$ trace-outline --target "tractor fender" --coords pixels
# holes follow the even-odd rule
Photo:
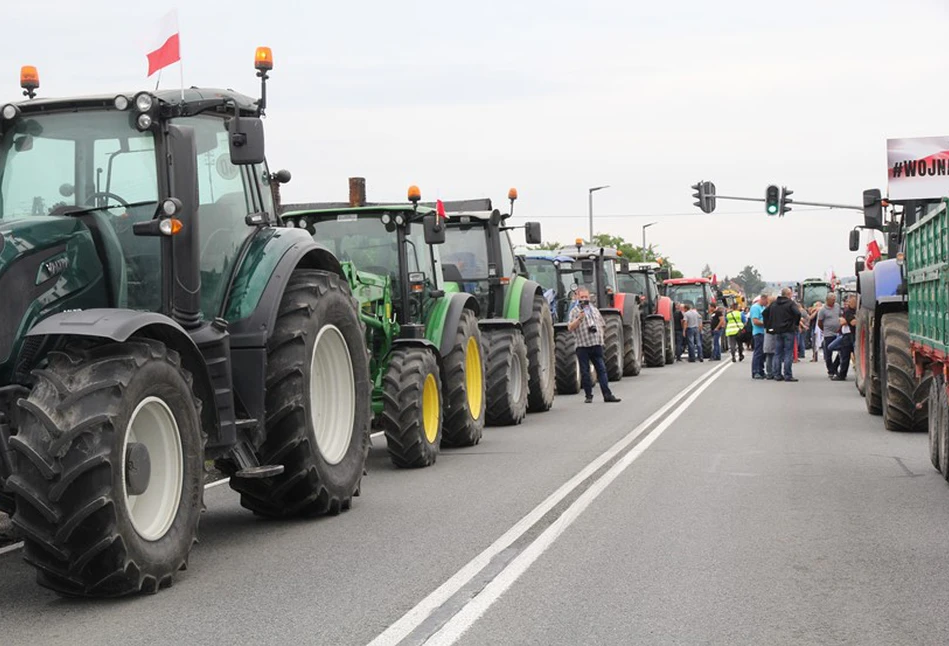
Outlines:
[[[517,275],[506,290],[503,311],[504,318],[513,319],[526,324],[531,318],[533,311],[533,299],[538,294],[543,295],[543,290],[538,283]]]
[[[607,316],[618,316],[622,318],[623,312],[616,308],[598,308],[600,313],[604,318]]]
[[[160,341],[180,355],[183,367],[192,375],[194,393],[203,403],[201,414],[203,427],[209,432],[209,445],[214,445],[219,427],[218,414],[212,381],[203,356],[191,336],[175,321],[164,314],[123,309],[108,309],[103,308],[62,312],[46,318],[32,328],[25,335],[31,337],[45,337],[94,338],[124,343],[134,336],[145,337]]]
[[[257,271],[252,267],[246,271],[253,273],[270,271],[269,279],[256,300],[256,304],[248,315],[235,320],[231,318],[238,308],[231,302],[228,307],[230,326],[231,346],[235,348],[260,348],[265,346],[275,326],[280,302],[293,271],[299,268],[324,270],[339,275],[348,286],[348,282],[338,260],[328,249],[317,243],[307,235],[285,247],[281,256],[275,265],[262,266]],[[250,294],[244,299],[249,301],[254,299],[254,295]],[[229,298],[233,300],[235,295],[233,290]],[[251,283],[245,278],[245,284]],[[242,264],[247,265],[247,260]]]
[[[859,274],[858,280],[859,298],[859,308],[871,311],[875,309],[876,303],[875,280],[872,270],[865,270]]]
[[[657,313],[666,321],[670,321],[672,317],[672,302],[670,298],[662,295],[658,300],[657,307]]]
[[[520,322],[514,319],[500,318],[495,318],[493,319],[483,319],[478,321],[479,328],[483,330],[485,329],[489,330],[496,329],[510,328],[514,329],[521,330],[522,326]]]
[[[565,322],[561,322],[559,323],[554,323],[554,327],[555,331],[566,330],[568,330],[568,326],[569,324]]]
[[[628,326],[633,325],[634,319],[639,316],[639,308],[636,296],[632,294],[622,293],[615,293],[613,296],[613,304],[615,310],[621,312],[624,326]]]
[[[525,324],[530,321],[533,315],[534,299],[537,294],[543,296],[543,289],[539,284],[531,280],[525,280],[520,294],[519,313],[518,319],[521,324]]]
[[[434,353],[437,361],[441,363],[442,356],[436,344],[429,340],[424,338],[400,338],[394,340],[391,345],[392,348],[401,347],[413,347],[429,349]]]
[[[440,340],[438,344],[441,356],[447,356],[453,348],[455,340],[455,333],[464,310],[469,309],[477,315],[481,313],[476,297],[460,292],[446,295],[449,300],[440,333]]]

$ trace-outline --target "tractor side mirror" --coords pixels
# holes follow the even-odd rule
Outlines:
[[[883,230],[883,212],[882,195],[880,189],[868,189],[863,192],[864,222],[865,227],[870,229],[879,230]]]
[[[428,214],[423,217],[424,240],[427,245],[436,245],[443,244],[446,240],[446,226],[441,222],[436,214]]]
[[[594,262],[589,260],[584,260],[580,262],[580,267],[583,280],[585,284],[590,285],[594,284],[595,269]]]
[[[849,235],[849,250],[853,252],[858,251],[859,247],[860,239],[860,233],[858,229],[852,229]]]
[[[620,272],[623,273],[628,273],[629,271],[629,263],[628,259],[624,258],[620,258]]]
[[[259,164],[265,162],[265,149],[263,123],[259,117],[232,117],[228,126],[231,163],[237,166]]]
[[[855,273],[858,274],[865,270],[865,258],[860,258],[855,261]]]
[[[539,222],[527,222],[525,225],[525,237],[527,244],[541,244],[542,241],[541,236],[541,226]]]

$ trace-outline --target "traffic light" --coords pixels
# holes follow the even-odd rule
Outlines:
[[[794,192],[786,188],[787,187],[782,187],[780,202],[780,207],[779,214],[782,218],[786,212],[792,210],[790,204],[794,202],[789,196]]]
[[[766,190],[766,195],[765,199],[766,205],[766,213],[770,216],[777,215],[780,211],[780,189],[775,185],[769,185]]]
[[[701,181],[690,188],[695,190],[692,197],[696,199],[694,205],[700,208],[704,213],[712,213],[715,209],[716,205],[715,194],[716,189],[714,183],[707,181]]]

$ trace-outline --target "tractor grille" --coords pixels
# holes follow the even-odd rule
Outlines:
[[[49,288],[49,280],[40,285],[34,285],[42,263],[52,256],[61,253],[66,247],[58,246],[16,260],[0,277],[0,363],[6,363],[16,340],[17,332],[26,313],[32,303]]]

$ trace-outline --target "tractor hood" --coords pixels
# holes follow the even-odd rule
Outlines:
[[[22,348],[24,334],[43,317],[66,309],[82,309],[94,306],[106,306],[102,263],[97,255],[90,230],[77,217],[37,216],[0,222],[0,291],[4,304],[0,312],[0,385],[11,383],[14,361]]]

